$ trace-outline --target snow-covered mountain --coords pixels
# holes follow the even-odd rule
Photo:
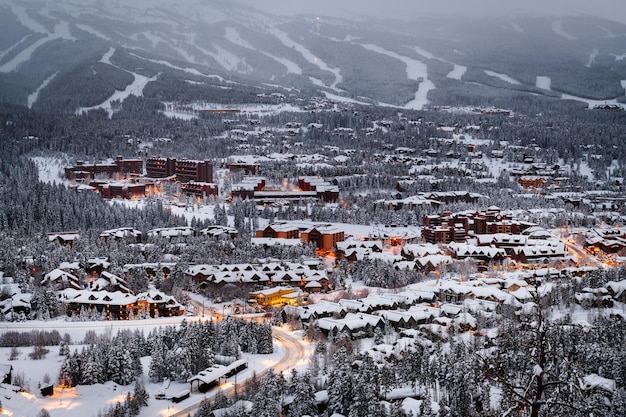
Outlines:
[[[160,101],[212,100],[218,102],[243,102],[257,100],[258,94],[276,91],[346,97],[356,101],[420,110],[430,105],[470,105],[499,102],[505,96],[521,100],[558,99],[588,100],[590,104],[623,102],[626,73],[626,25],[591,17],[494,17],[463,20],[456,18],[423,18],[405,21],[346,19],[308,15],[276,17],[228,1],[183,2],[169,5],[127,6],[125,2],[103,2],[86,5],[72,0],[49,2],[0,0],[0,101],[20,104],[44,111],[78,112],[105,104],[110,109],[130,94],[141,95]]]

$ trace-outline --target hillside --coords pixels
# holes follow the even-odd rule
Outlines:
[[[558,99],[576,100],[579,106],[624,102],[626,62],[622,37],[626,25],[592,17],[489,17],[467,20],[450,17],[416,17],[409,21],[368,20],[306,15],[275,17],[231,2],[212,1],[210,6],[183,2],[180,6],[135,7],[116,4],[84,5],[68,1],[53,2],[42,9],[29,2],[4,0],[0,5],[3,33],[0,39],[0,84],[2,101],[44,111],[73,113],[99,107],[110,109],[131,94],[159,103],[166,101],[256,102],[259,94],[276,93],[299,97],[330,94],[368,103],[419,110],[429,106],[463,105],[491,105],[505,107],[538,103],[558,105]]]

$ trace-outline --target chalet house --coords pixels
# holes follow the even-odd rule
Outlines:
[[[550,179],[543,176],[535,176],[527,175],[525,176],[521,176],[518,178],[518,182],[522,187],[526,189],[535,188],[543,188]]]
[[[381,311],[374,313],[379,315],[389,322],[395,329],[402,328],[406,329],[409,328],[415,328],[420,325],[432,323],[433,319],[439,316],[439,309],[431,307],[415,306],[410,309],[405,311],[389,310],[391,311]]]
[[[452,257],[445,255],[428,255],[423,257],[415,259],[416,269],[423,272],[432,272],[437,270],[441,266],[452,262]]]
[[[232,239],[236,238],[239,233],[237,229],[233,227],[224,226],[218,225],[213,225],[201,230],[200,229],[200,234],[206,236],[216,238],[220,238],[224,236],[228,237]]]
[[[586,307],[610,308],[614,306],[614,301],[609,293],[608,289],[604,287],[594,288],[584,287],[581,292],[577,292],[574,297],[576,302]]]
[[[92,274],[94,273],[99,274],[103,271],[109,268],[111,264],[107,257],[95,257],[93,258],[88,258],[86,262],[85,269],[86,272]]]
[[[83,311],[100,314],[108,320],[128,320],[136,310],[137,301],[137,297],[128,293],[101,291],[96,292],[88,290],[74,290],[66,289],[61,295],[61,301],[65,304],[66,310],[68,316],[80,316]]]
[[[196,230],[191,227],[187,226],[182,226],[178,227],[162,228],[153,229],[148,231],[148,237],[160,237],[167,238],[170,240],[174,238],[183,238],[189,236],[196,236]]]
[[[47,233],[48,241],[52,242],[56,241],[62,245],[72,247],[75,241],[80,238],[79,232],[75,231],[71,231],[67,232],[63,232]]]
[[[193,281],[198,289],[214,287],[220,287],[230,284],[240,285],[244,291],[266,287],[287,286],[300,289],[307,292],[315,292],[328,291],[330,287],[330,282],[324,270],[311,269],[310,266],[317,268],[317,261],[307,265],[298,263],[279,262],[273,262],[257,265],[248,264],[198,265],[189,266],[185,272]]]
[[[380,295],[368,295],[368,296],[359,300],[363,303],[367,311],[382,310],[394,310],[398,308],[398,302],[394,298]]]
[[[401,253],[403,257],[408,260],[414,260],[418,258],[424,257],[428,255],[440,255],[442,254],[441,250],[438,246],[433,244],[429,245],[407,244],[402,247]]]
[[[109,238],[117,240],[127,240],[133,241],[137,243],[141,243],[142,239],[142,232],[138,230],[134,229],[130,227],[121,228],[108,230],[101,232],[100,237],[104,239],[104,240],[108,240]]]
[[[160,262],[158,263],[125,264],[123,267],[124,272],[127,273],[137,271],[144,273],[147,278],[150,279],[154,278],[159,272],[163,278],[167,279],[170,275],[176,268],[176,263],[168,262]]]
[[[567,252],[563,244],[556,246],[527,246],[518,248],[514,248],[510,259],[526,264],[541,264],[545,265],[554,260],[566,258]]]
[[[342,318],[347,314],[347,310],[338,303],[322,300],[322,301],[304,306],[285,306],[281,314],[284,323],[290,317],[298,317],[303,322],[308,322],[311,320],[316,320],[325,317]]]
[[[476,285],[471,287],[469,295],[472,300],[480,300],[489,303],[495,303],[499,304],[504,302],[510,298],[510,294],[506,292],[501,290],[495,286],[489,285]],[[468,302],[467,298],[463,302]]]
[[[336,336],[343,332],[347,333],[352,337],[366,336],[373,333],[374,329],[377,328],[384,330],[384,321],[382,317],[364,313],[347,313],[345,317],[341,319],[322,318],[317,321],[317,324],[320,329],[325,335]]]
[[[377,204],[384,203],[388,208],[396,210],[407,209],[412,210],[417,207],[429,206],[433,206],[437,207],[442,204],[440,201],[425,198],[419,195],[413,195],[415,196],[410,196],[403,199],[385,200],[380,200],[376,202]],[[400,191],[403,191],[401,183],[399,182],[396,188]]]
[[[441,302],[448,303],[462,303],[465,299],[474,297],[473,287],[482,285],[479,281],[471,281],[462,283],[451,281],[440,281],[438,288],[438,298]]]
[[[336,255],[337,259],[346,259],[351,262],[358,260],[362,260],[366,256],[373,252],[381,253],[383,250],[383,242],[379,240],[369,241],[371,240],[348,240],[336,243]]]
[[[344,259],[350,263],[355,263],[353,262],[361,261],[367,258],[371,258],[373,253],[370,248],[350,248],[345,251],[340,253],[337,257],[338,261]]]
[[[54,269],[45,275],[41,282],[42,285],[46,285],[55,291],[59,291],[63,290],[67,288],[72,288],[77,290],[81,288],[79,278],[76,276],[60,269]]]
[[[626,248],[626,230],[619,228],[607,228],[605,229],[597,228],[587,234],[586,239],[586,243],[588,250],[594,253],[598,253],[601,251],[605,253],[616,253]]]
[[[478,246],[453,242],[448,246],[453,255],[457,259],[467,259],[469,258],[474,259],[484,264],[488,264],[496,262],[502,262],[507,256],[506,252],[502,249],[498,248]]]
[[[519,235],[504,233],[497,233],[492,235],[488,234],[482,235],[476,235],[479,246],[495,246],[493,247],[504,249],[507,255],[510,256],[515,248],[522,247],[526,245],[528,241],[528,236],[524,235]]]
[[[205,264],[201,264],[199,265],[192,265],[187,268],[184,273],[188,276],[193,280],[194,284],[198,285],[210,279],[217,271],[217,270],[214,266]]]
[[[32,293],[23,293],[18,289],[12,293],[10,297],[0,301],[0,310],[7,319],[11,319],[24,317],[28,317],[31,312],[31,307]]]
[[[477,329],[477,319],[467,312],[461,312],[457,317],[453,319],[453,325],[457,327],[461,331],[471,331]]]
[[[340,299],[339,304],[343,307],[349,312],[370,312],[367,307],[363,302],[359,300],[347,299]]]
[[[259,305],[265,307],[272,306],[301,305],[306,303],[309,295],[291,287],[276,287],[258,291],[250,292],[248,296],[250,300],[254,300]]]
[[[412,289],[412,290],[401,292],[394,295],[402,297],[407,297],[405,303],[404,301],[404,306],[414,305],[418,304],[427,303],[432,305],[437,302],[437,296],[435,291],[425,290],[418,290]]]
[[[137,304],[136,311],[145,311],[152,317],[169,317],[182,315],[184,312],[182,307],[174,298],[159,291],[148,291],[137,295]]]
[[[77,290],[68,289],[61,293],[60,298],[65,305],[68,316],[78,316],[85,311],[100,314],[108,320],[128,320],[144,312],[149,313],[151,317],[163,317],[176,316],[183,313],[182,307],[175,299],[159,292],[149,292],[140,294],[136,296],[128,293],[103,291]]]
[[[308,281],[304,281],[305,283],[303,288],[300,284],[300,287],[302,290],[308,293],[315,293],[326,292],[331,289],[330,281],[325,277],[321,277],[318,279]]]
[[[128,287],[126,281],[122,278],[111,273],[107,271],[102,271],[99,277],[95,278],[88,278],[89,285],[89,289],[93,291],[101,291],[105,290],[111,292],[115,292],[130,293],[131,291]]]
[[[617,301],[624,303],[626,303],[626,280],[615,282],[617,281],[611,281],[606,283],[605,286],[611,296]]]
[[[264,274],[255,270],[251,271],[219,271],[214,273],[209,279],[203,283],[205,286],[212,283],[216,286],[221,287],[231,283],[246,288],[263,286],[270,283],[270,279]],[[198,287],[202,288],[203,284]]]
[[[377,312],[378,315],[390,323],[390,325],[396,329],[402,328],[405,329],[412,328],[416,327],[416,322],[412,315],[405,311],[396,311],[392,310],[390,311],[385,311]]]
[[[480,198],[485,198],[485,196],[477,193],[473,193],[466,191],[450,191],[448,192],[435,192],[427,193],[423,194],[426,198],[442,202],[447,204],[456,202],[477,203]]]
[[[242,172],[246,175],[256,175],[257,169],[258,171],[259,164],[255,163],[233,162],[228,165],[229,171],[233,173]]]

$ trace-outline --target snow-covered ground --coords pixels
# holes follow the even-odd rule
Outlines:
[[[323,93],[328,99],[333,100],[337,102],[348,103],[364,105],[371,105],[371,103],[369,103],[357,100],[347,97],[340,96],[326,91],[322,91]]]
[[[537,76],[536,79],[536,87],[542,89],[547,90],[551,90],[551,78],[547,76]]]
[[[0,51],[0,61],[13,50],[20,47],[20,45],[28,39],[31,35],[26,35],[21,39],[17,42],[5,50],[4,51]]]
[[[227,80],[222,77],[218,75],[210,74],[205,74],[201,72],[194,68],[183,67],[176,65],[164,60],[159,60],[151,59],[135,54],[129,53],[136,58],[150,62],[158,64],[174,69],[178,70],[194,75],[218,80],[218,81],[226,83],[235,83],[235,82]]]
[[[429,102],[427,96],[429,91],[435,89],[434,83],[428,79],[428,73],[426,64],[421,61],[401,55],[397,53],[383,48],[377,45],[371,44],[362,44],[361,46],[370,51],[385,55],[401,61],[406,65],[406,71],[408,79],[418,81],[419,83],[418,89],[415,94],[415,98],[407,103],[403,108],[415,110],[422,110]]]
[[[571,100],[580,101],[586,103],[590,109],[600,105],[616,105],[626,109],[626,105],[617,101],[617,99],[607,100],[597,100],[580,97],[569,94],[561,94],[561,99],[567,100]],[[536,87],[544,90],[551,91],[551,78],[547,76],[536,76]],[[622,80],[621,85],[625,90],[626,95],[626,80]]]
[[[162,113],[166,116],[173,119],[191,120],[199,118],[198,117],[198,115],[191,113],[179,111],[163,111]]]
[[[110,37],[95,29],[90,26],[83,24],[79,24],[75,25],[81,30],[82,30],[102,39],[109,41],[111,41]]]
[[[589,57],[588,63],[584,66],[588,67],[592,67],[590,66],[594,63],[599,51],[598,49],[594,49],[591,53]]]
[[[568,40],[574,40],[578,39],[576,37],[572,35],[567,33],[563,28],[563,23],[562,19],[557,19],[552,21],[552,25],[551,25],[553,32],[560,36]]]
[[[91,107],[82,107],[76,110],[76,114],[82,114],[94,109],[103,109],[107,111],[110,118],[116,110],[114,108],[114,102],[122,103],[125,99],[131,95],[139,97],[143,95],[143,90],[148,83],[157,79],[158,75],[150,78],[143,75],[128,71],[111,63],[111,58],[115,52],[115,48],[109,48],[109,50],[104,54],[100,60],[100,62],[110,65],[128,72],[134,77],[133,82],[126,86],[124,90],[117,90],[106,100],[102,103]]]
[[[228,26],[225,30],[225,38],[229,41],[239,46],[243,47],[247,49],[254,50],[260,52],[276,61],[286,67],[287,73],[291,73],[299,75],[303,74],[300,66],[294,62],[288,59],[276,56],[267,52],[259,50],[243,39],[239,33],[236,29]]]
[[[56,72],[42,82],[42,84],[32,93],[28,96],[28,108],[32,108],[33,104],[37,101],[39,94],[56,76],[59,72]]]
[[[484,70],[484,71],[487,75],[501,79],[501,80],[514,85],[521,85],[521,83],[517,80],[505,74],[499,73],[492,71],[488,70]]]
[[[448,61],[439,57],[437,57],[430,52],[420,47],[414,47],[415,51],[420,55],[428,59],[434,59],[451,64],[453,65],[453,69],[445,75],[447,76],[445,77],[453,79],[460,80],[467,70],[467,67]]]
[[[209,51],[196,45],[197,48],[207,55],[210,56],[227,71],[243,73],[248,73],[252,72],[252,68],[241,58],[234,53],[214,43],[212,46],[216,52]]]
[[[109,98],[102,103],[91,107],[82,107],[76,110],[76,114],[82,114],[97,109],[104,109],[108,114],[110,118],[115,111],[114,106],[114,102],[122,103],[125,99],[131,95],[139,97],[143,96],[143,90],[148,83],[157,79],[157,76],[151,77],[150,78],[137,73],[129,72],[134,77],[134,81],[130,84],[122,91],[118,90],[113,93]]]
[[[64,167],[68,166],[68,161],[61,158],[51,157],[35,156],[30,158],[37,166],[38,170],[38,177],[40,182],[56,184],[65,184],[64,173]]]
[[[589,110],[597,106],[604,105],[615,105],[620,107],[626,110],[626,104],[618,102],[616,99],[608,100],[597,100],[584,98],[568,94],[561,94],[561,98],[565,100],[573,100],[582,102],[587,103]],[[623,81],[621,85],[624,85]]]
[[[40,47],[48,42],[60,39],[73,41],[76,40],[71,34],[70,28],[68,23],[64,21],[56,21],[53,32],[49,32],[46,28],[30,16],[27,10],[23,7],[15,5],[10,5],[12,11],[18,18],[21,24],[31,30],[32,32],[46,35],[35,42],[22,50],[11,59],[0,66],[0,72],[8,73],[17,70],[20,65],[30,60],[34,52]],[[12,47],[19,47],[20,42]]]
[[[453,64],[454,66],[452,70],[448,73],[446,75],[447,78],[455,79],[457,80],[461,80],[463,76],[466,72],[468,67],[456,64]]]
[[[52,40],[50,36],[46,36],[46,37],[38,39],[37,41],[30,45],[26,48],[20,51],[17,55],[7,62],[1,65],[0,66],[0,72],[8,73],[14,71],[22,64],[30,59],[34,51],[44,44]]]
[[[304,59],[324,71],[330,72],[334,75],[335,81],[329,86],[325,86],[337,91],[342,91],[336,86],[344,80],[339,68],[330,67],[327,63],[322,60],[301,44],[296,42],[289,37],[288,34],[274,27],[270,27],[269,30],[272,35],[279,39],[284,46],[295,50],[302,55]]]
[[[203,102],[196,102],[186,105],[189,107],[195,112],[202,110],[233,109],[238,110],[242,113],[244,113],[261,116],[266,115],[274,115],[286,112],[303,112],[303,109],[287,103],[273,104],[251,104],[225,105],[217,103]],[[168,116],[182,118],[189,117],[189,113],[186,111],[183,112],[175,110],[174,103],[166,102],[165,105],[168,110],[164,113]]]

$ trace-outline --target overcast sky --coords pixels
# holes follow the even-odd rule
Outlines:
[[[404,18],[438,14],[450,14],[476,16],[486,15],[519,14],[538,16],[570,15],[574,14],[591,15],[602,17],[626,23],[626,0],[236,0],[255,8],[275,14],[295,14],[302,13],[346,17],[346,16],[363,14],[371,16],[396,17]]]

